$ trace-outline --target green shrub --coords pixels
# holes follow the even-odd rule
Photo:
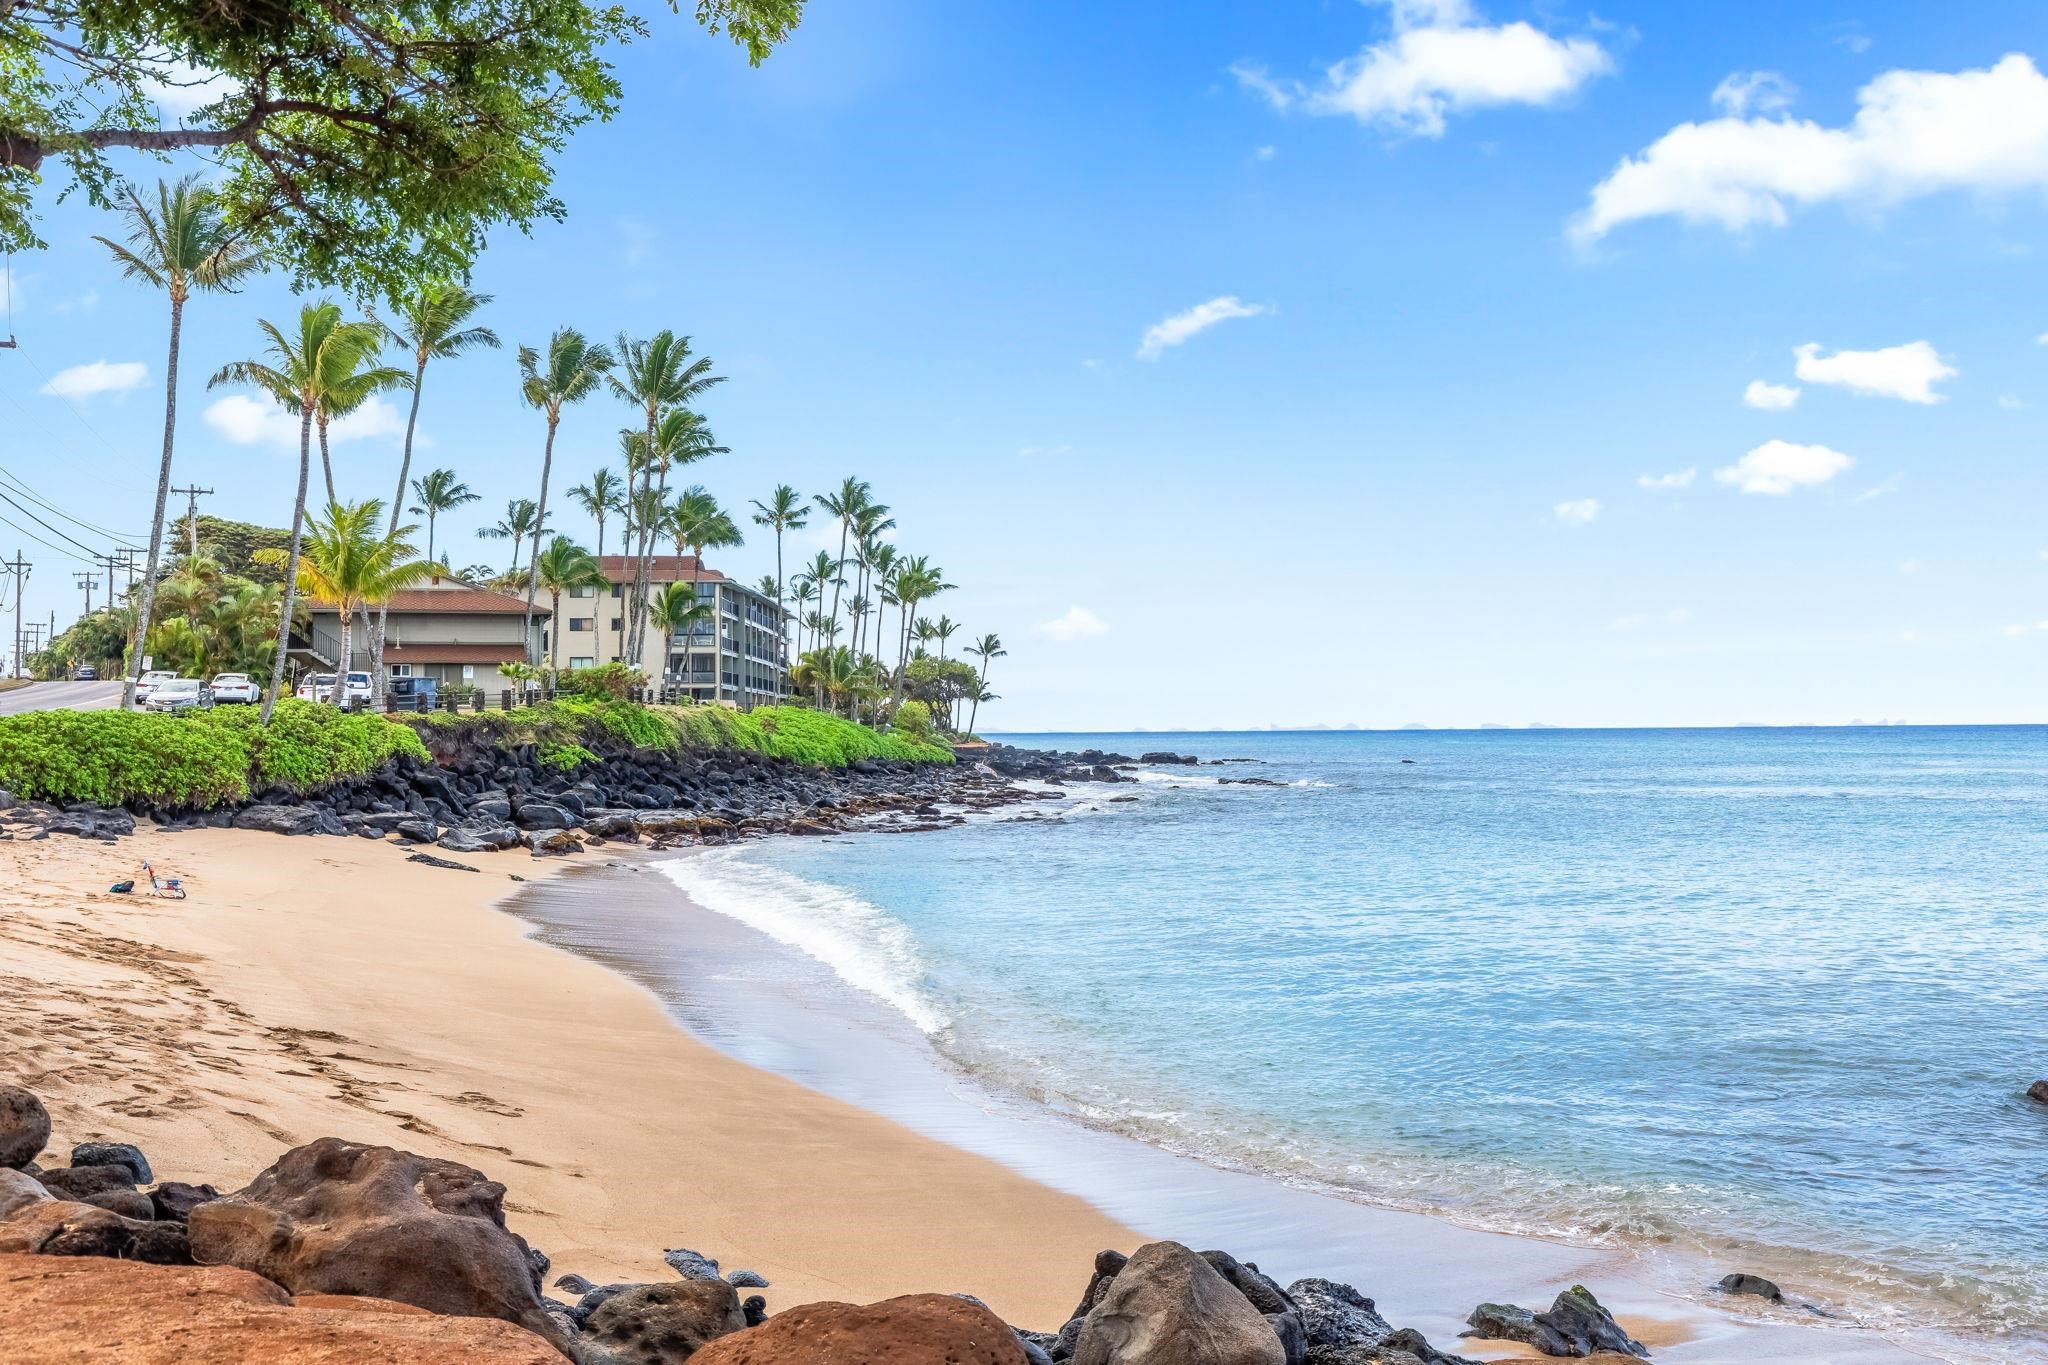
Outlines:
[[[278,785],[301,791],[372,771],[402,753],[425,760],[427,753],[414,732],[374,714],[347,715],[330,706],[290,699],[278,703],[271,727],[262,727],[256,709],[236,706],[182,716],[116,711],[47,711],[0,718],[0,787],[30,799],[158,806],[210,806],[247,799],[252,790]]]
[[[351,714],[330,706],[287,697],[277,703],[269,726],[264,727],[255,708],[222,708],[189,717],[188,722],[239,730],[247,736],[251,756],[250,775],[253,787],[282,786],[302,793],[344,778],[369,773],[401,754],[427,761],[428,753],[414,731],[375,713]]]
[[[922,742],[930,739],[933,726],[931,708],[925,702],[911,697],[900,704],[891,719],[892,728],[913,740]]]
[[[571,695],[625,700],[633,688],[647,686],[647,679],[639,670],[621,661],[581,669],[563,670],[556,675],[557,690]]]
[[[570,772],[583,765],[598,762],[598,756],[588,749],[576,744],[544,743],[539,746],[537,757],[541,764],[565,772]]]

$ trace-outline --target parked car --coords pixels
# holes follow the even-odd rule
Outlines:
[[[426,676],[398,676],[390,679],[387,684],[387,694],[396,699],[396,707],[401,710],[425,709],[432,710],[438,705],[438,679]]]
[[[146,703],[153,690],[160,684],[176,680],[178,675],[174,671],[164,670],[153,670],[144,673],[138,681],[135,690],[135,699],[138,705]]]
[[[147,711],[180,714],[196,710],[212,709],[214,702],[213,694],[200,679],[174,676],[161,681],[152,687],[145,707]]]
[[[71,676],[74,681],[98,681],[98,675],[96,667],[91,665],[79,665],[73,671]]]
[[[215,704],[255,704],[262,700],[262,689],[245,673],[222,673],[215,676],[209,685]]]
[[[324,673],[309,676],[299,687],[296,695],[301,699],[322,702],[333,701],[336,678],[336,674]],[[370,673],[362,671],[351,671],[346,676],[342,698],[349,703],[360,701],[367,703],[371,697]]]

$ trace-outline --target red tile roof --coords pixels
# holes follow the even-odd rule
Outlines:
[[[390,613],[483,614],[521,615],[525,610],[524,597],[468,585],[449,580],[438,580],[440,587],[402,590],[392,595],[389,604]],[[335,604],[330,601],[309,600],[306,604],[309,610],[335,611]],[[537,595],[534,608],[536,619],[549,615],[545,595]]]
[[[658,555],[650,557],[650,580],[656,582],[700,581],[705,582],[726,581],[727,576],[716,570],[706,567],[697,555]],[[635,572],[635,559],[621,555],[605,555],[598,558],[601,570],[608,579],[616,583],[629,583]]]

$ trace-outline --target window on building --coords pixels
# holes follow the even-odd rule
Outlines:
[[[413,665],[404,663],[396,663],[388,666],[391,677],[413,677]]]
[[[593,656],[572,656],[569,661],[569,666],[573,669],[591,668],[596,664]]]
[[[571,598],[589,598],[595,595],[595,587],[591,585],[579,585],[571,588],[569,594]]]
[[[610,595],[614,598],[618,598],[622,596],[623,585],[619,583],[613,583],[610,588]]]
[[[587,617],[570,617],[568,623],[568,631],[573,632],[589,632],[595,630],[595,618]]]
[[[612,617],[608,627],[612,632],[617,632],[623,629],[623,617]]]

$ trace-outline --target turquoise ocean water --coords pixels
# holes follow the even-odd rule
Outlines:
[[[694,898],[808,952],[913,1020],[945,1057],[989,1085],[1035,1098],[1087,1122],[1228,1165],[1482,1226],[1596,1243],[1691,1249],[1794,1281],[1844,1313],[2029,1337],[2048,1321],[2048,1110],[2020,1096],[2048,1067],[2048,729],[1986,728],[1026,736],[1034,747],[1174,750],[1256,764],[1148,770],[1136,786],[1078,788],[1020,819],[984,819],[944,833],[775,842],[718,851],[668,868]],[[1263,777],[1282,786],[1219,785],[1223,778]]]

